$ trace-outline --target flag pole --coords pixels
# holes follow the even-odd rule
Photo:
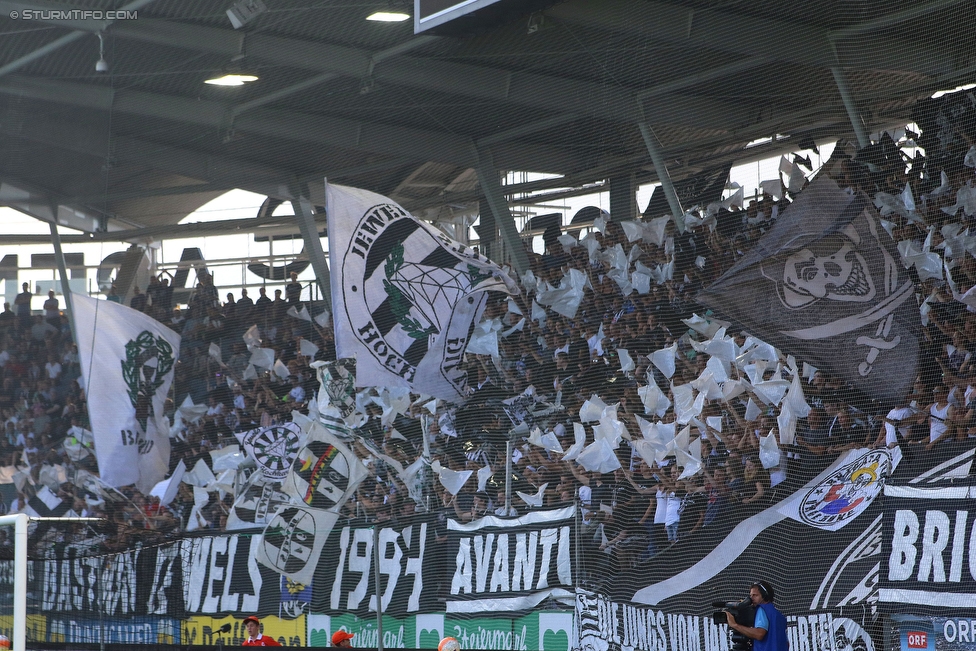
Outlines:
[[[384,651],[383,630],[383,625],[382,621],[383,611],[379,562],[380,564],[380,552],[379,548],[380,542],[378,522],[374,519],[373,530],[373,557],[374,575],[377,621],[377,634],[378,634],[376,647],[377,651]]]

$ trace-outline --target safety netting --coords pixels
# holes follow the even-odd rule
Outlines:
[[[28,645],[80,650],[86,644],[239,646],[248,636],[243,617],[258,616],[263,634],[286,646],[331,646],[336,631],[351,631],[355,647],[429,649],[454,636],[462,649],[712,651],[747,648],[730,636],[725,609],[747,620],[753,613],[742,601],[758,581],[786,617],[792,651],[961,650],[976,646],[976,530],[971,522],[976,425],[976,93],[971,86],[932,96],[923,49],[898,48],[904,23],[873,22],[863,6],[861,32],[843,32],[851,16],[835,18],[833,46],[805,50],[819,32],[797,28],[797,53],[768,79],[711,92],[733,102],[760,93],[776,106],[746,146],[714,125],[723,105],[705,103],[704,79],[676,88],[696,93],[695,119],[714,118],[696,131],[675,117],[685,105],[666,102],[665,125],[652,130],[654,99],[676,89],[641,83],[646,121],[620,151],[636,157],[626,190],[635,198],[646,152],[675,171],[676,182],[657,186],[645,206],[540,216],[558,182],[548,177],[510,197],[523,236],[505,237],[502,213],[480,220],[420,220],[386,195],[325,183],[332,301],[318,301],[293,278],[281,297],[223,301],[207,272],[178,311],[154,278],[138,306],[75,296],[73,331],[61,316],[2,315],[0,478],[8,511],[31,514],[28,585],[13,582],[13,531],[0,530],[0,629],[10,638],[14,595],[26,589]],[[626,28],[591,51],[587,36],[606,25],[584,16],[569,1],[536,18],[536,31],[567,30],[580,47],[566,57],[588,68],[606,91],[637,85],[628,50],[663,46]],[[777,132],[806,109],[794,97],[810,79],[798,73],[814,63],[839,100],[802,138]],[[840,59],[910,60],[895,99],[884,92],[893,79],[837,64],[829,72],[824,48]],[[751,15],[752,30],[724,34],[763,61],[777,24]],[[729,177],[735,160],[775,153],[751,188]],[[512,72],[543,75],[562,65],[550,61]],[[688,18],[689,39],[715,7]],[[586,121],[612,118],[583,108]]]

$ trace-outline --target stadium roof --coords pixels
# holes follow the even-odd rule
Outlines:
[[[915,99],[976,77],[976,41],[972,37],[974,6],[971,0],[908,1],[816,0],[789,3],[776,0],[565,0],[462,36],[414,35],[412,22],[380,23],[364,20],[372,11],[404,5],[402,0],[264,0],[267,10],[236,31],[225,14],[232,0],[137,0],[138,19],[108,21],[48,10],[110,10],[121,6],[113,0],[0,1],[0,200],[43,218],[58,210],[60,223],[85,229],[133,229],[160,238],[176,234],[172,226],[205,202],[234,187],[288,199],[299,188],[321,201],[321,177],[387,194],[414,210],[471,205],[480,197],[475,166],[488,151],[498,168],[564,175],[508,189],[573,188],[634,172],[643,183],[657,178],[638,125],[649,124],[659,140],[672,177],[681,178],[721,164],[803,148],[801,143],[849,136],[853,131],[835,80],[835,70],[843,73],[868,131],[907,122]],[[203,81],[225,71],[251,72],[260,80],[237,88],[212,87]],[[109,73],[95,72],[101,31]]]

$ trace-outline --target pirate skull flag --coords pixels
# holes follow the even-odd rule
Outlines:
[[[893,240],[883,228],[871,202],[863,193],[852,194],[838,187],[834,181],[822,176],[805,189],[763,238],[725,274],[698,296],[698,301],[744,326],[751,333],[853,384],[870,397],[883,400],[899,400],[906,394],[916,376],[920,319],[911,276],[898,262],[899,256]]]
[[[173,368],[179,352],[180,336],[150,317],[126,306],[76,293],[72,295],[78,341],[78,348],[101,479],[110,486],[117,487],[134,484],[145,494],[168,473],[170,449],[169,424],[164,414],[164,405],[173,377]]]
[[[366,471],[358,457],[337,438],[329,432],[327,427],[313,422],[308,429],[306,446],[301,449],[283,485],[283,490],[297,501],[311,508],[338,511],[360,483],[366,477]]]
[[[454,241],[430,225],[416,219],[392,200],[369,191],[326,184],[332,294],[337,356],[356,358],[356,386],[403,386],[449,401],[462,401],[467,389],[467,376],[460,363],[472,331],[485,306],[488,291],[516,292],[515,283],[496,265],[470,247]]]

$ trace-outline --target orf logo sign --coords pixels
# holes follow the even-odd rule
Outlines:
[[[900,651],[935,651],[935,639],[933,621],[913,618],[907,618],[899,622],[900,634]]]

